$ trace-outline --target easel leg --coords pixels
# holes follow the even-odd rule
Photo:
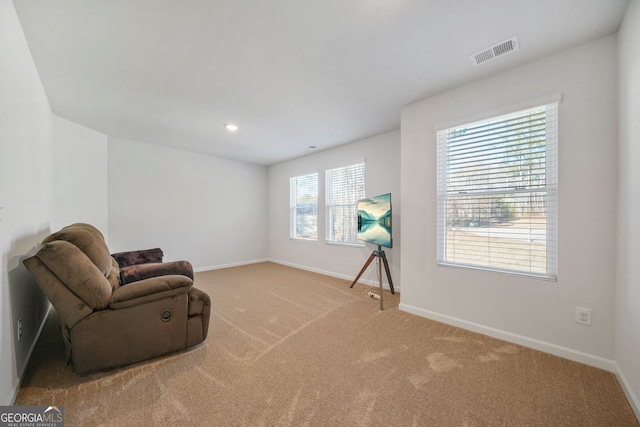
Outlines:
[[[390,271],[389,265],[385,254],[383,251],[381,255],[384,265],[388,281],[390,288],[392,294],[395,294],[394,287],[391,276]]]
[[[355,284],[356,284],[358,280],[362,275],[375,257],[375,252],[371,254],[371,255],[357,276],[350,286],[351,289]]]
[[[381,258],[378,261],[378,271],[380,299],[380,310],[383,310],[383,293],[382,272],[382,268],[383,262],[386,273],[390,289],[392,294],[395,294],[395,292],[390,272],[389,264],[388,263],[385,252],[381,250],[380,244],[378,250],[373,252],[370,256],[365,264],[355,279],[350,286],[351,289],[354,286],[370,264],[375,257]]]
[[[383,310],[383,294],[382,273],[382,261],[381,263],[379,258],[378,263],[378,271],[379,283],[380,303],[380,310]],[[384,251],[382,254],[383,254],[384,257]]]

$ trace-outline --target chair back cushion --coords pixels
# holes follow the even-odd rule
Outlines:
[[[59,231],[52,234],[43,240],[43,244],[55,241],[66,241],[74,245],[88,257],[91,262],[95,265],[105,278],[109,277],[112,266],[112,258],[102,234],[99,230],[90,224],[81,223],[77,223],[64,227]]]
[[[117,289],[120,285],[120,269],[118,264],[116,260],[112,256],[112,265],[111,272],[107,278],[111,285],[113,290]]]
[[[90,259],[75,245],[64,240],[58,240],[45,243],[35,255],[54,274],[76,295],[94,310],[100,310],[107,307],[113,291],[112,286],[109,281]]]
[[[61,325],[65,325],[69,329],[73,328],[77,323],[92,313],[93,309],[82,299],[73,292],[35,255],[23,260],[24,264],[34,277],[37,283],[49,300],[59,314]]]

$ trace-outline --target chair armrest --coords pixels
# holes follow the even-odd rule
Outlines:
[[[159,248],[149,249],[132,251],[128,251],[111,254],[112,257],[115,258],[120,268],[121,268],[133,265],[151,263],[161,263],[163,258],[163,251]]]
[[[114,290],[109,303],[110,308],[117,309],[125,308],[142,304],[187,292],[193,285],[193,280],[188,277],[181,275],[165,275],[142,280],[118,288]]]

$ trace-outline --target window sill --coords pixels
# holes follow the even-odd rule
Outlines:
[[[342,246],[353,247],[363,248],[365,246],[364,244],[356,243],[337,242],[333,241],[325,241],[325,244],[328,245]]]
[[[290,241],[301,242],[313,243],[317,243],[318,241],[318,239],[313,239],[295,238],[290,238]]]
[[[442,262],[436,262],[439,267],[467,269],[514,276],[525,278],[529,278],[553,282],[557,282],[557,275],[548,275],[515,271],[498,269],[487,267],[476,266],[472,265],[452,263]]]

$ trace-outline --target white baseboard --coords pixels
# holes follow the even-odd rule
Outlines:
[[[615,374],[621,387],[623,390],[639,422],[640,422],[640,401],[637,396],[634,392],[624,374],[620,366],[615,361]]]
[[[16,399],[26,371],[29,364],[30,359],[35,348],[37,344],[47,319],[53,305],[49,304],[45,314],[34,339],[30,347],[24,362],[21,372],[17,372],[17,377],[11,390],[7,405],[14,405]]]
[[[413,306],[407,304],[401,303],[398,308],[403,311],[443,323],[447,324],[517,344],[564,358],[608,371],[616,374],[615,361],[554,344],[538,340],[524,336],[496,329],[457,318],[423,309]]]
[[[208,266],[196,268],[193,269],[194,273],[220,269],[235,267],[253,264],[270,261],[267,259],[257,259],[255,260],[243,261],[241,262],[225,264],[213,266]]]
[[[269,259],[268,261],[278,264],[287,266],[324,275],[328,276],[346,280],[351,282],[355,279],[355,275],[346,275],[302,265],[292,263],[278,260],[274,259]],[[380,283],[360,278],[358,282],[377,287],[378,287]],[[390,288],[388,284],[383,283],[383,289],[390,290]],[[394,285],[394,291],[400,293],[400,288]]]

